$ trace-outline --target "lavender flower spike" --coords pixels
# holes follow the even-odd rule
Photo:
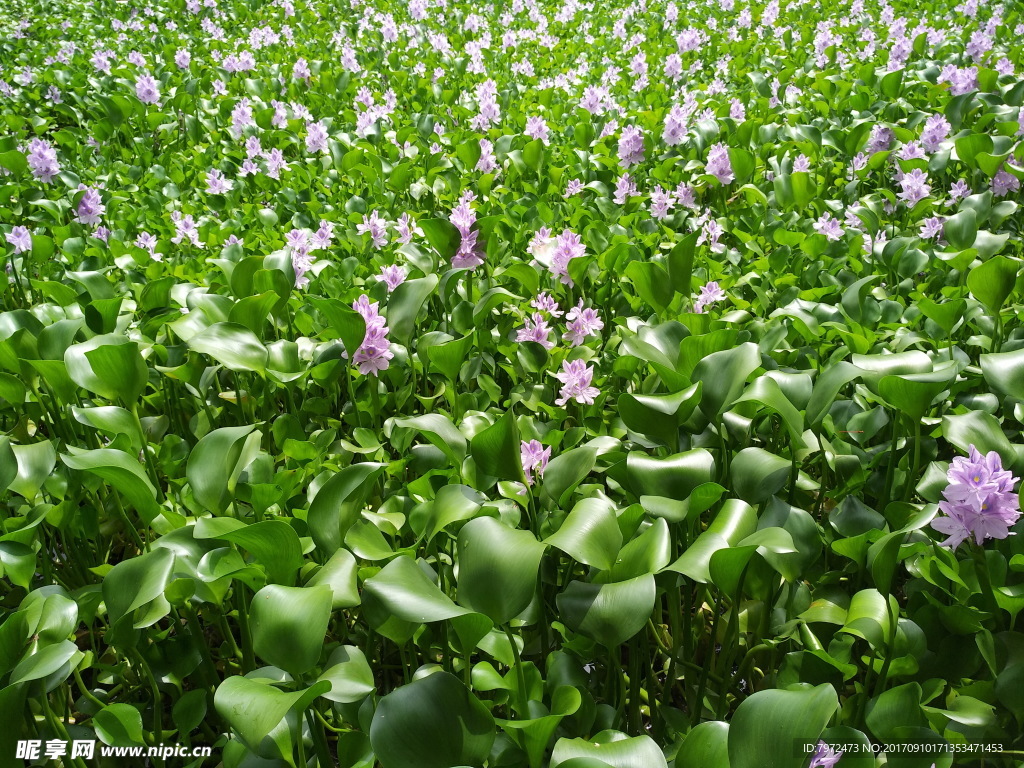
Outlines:
[[[1019,479],[1003,468],[999,454],[994,450],[983,456],[974,445],[969,445],[969,457],[955,457],[946,476],[949,482],[943,492],[944,500],[939,503],[939,509],[944,515],[933,520],[930,526],[949,537],[941,545],[955,548],[971,537],[979,546],[988,538],[1002,539],[1011,535],[1009,528],[1020,518],[1019,495],[1012,490]]]

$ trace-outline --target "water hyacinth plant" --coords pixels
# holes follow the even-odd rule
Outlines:
[[[0,684],[0,763],[230,768],[935,768],[1020,765],[1024,756],[1024,555],[1019,496],[1024,460],[1024,293],[1021,188],[1024,166],[1024,12],[1015,1],[546,0],[470,3],[463,0],[174,0],[8,3],[0,56]]]

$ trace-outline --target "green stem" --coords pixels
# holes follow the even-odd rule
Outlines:
[[[528,701],[525,672],[523,668],[519,649],[509,625],[504,625],[503,630],[510,643],[513,655],[514,663],[516,670],[518,686],[518,706],[520,717],[524,719],[528,718]]]

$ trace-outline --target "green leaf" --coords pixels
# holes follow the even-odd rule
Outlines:
[[[498,720],[499,725],[523,747],[527,754],[531,768],[540,768],[543,764],[544,753],[562,720],[578,711],[583,701],[580,691],[577,687],[570,685],[559,685],[552,695],[550,713],[540,707],[536,707],[536,712],[547,712],[539,716],[532,712],[529,720]]]
[[[561,738],[555,743],[550,762],[550,768],[590,768],[597,765],[597,761],[612,768],[667,768],[667,763],[664,755],[654,740],[648,736],[626,737],[624,734],[612,731],[603,731],[588,739],[575,739]]]
[[[458,539],[458,601],[479,613],[486,615],[497,625],[504,625],[525,610],[535,594],[540,563],[545,547],[529,531],[513,529],[490,517],[479,517],[462,526]]]
[[[364,590],[375,597],[391,616],[414,624],[441,621],[465,614],[470,611],[457,605],[437,587],[411,557],[398,556],[378,573],[365,581]]]
[[[333,592],[332,607],[335,609],[352,607],[360,604],[360,597],[357,586],[357,572],[358,566],[352,553],[344,549],[338,549],[305,585],[309,587],[323,585],[328,586]]]
[[[597,450],[592,447],[588,446],[581,446],[564,452],[550,461],[544,473],[544,492],[560,506],[566,504],[573,491],[589,474],[596,465]]]
[[[730,474],[736,495],[748,502],[754,504],[765,501],[784,487],[790,478],[792,470],[792,461],[776,455],[758,447],[750,447],[742,450],[734,457],[730,466]]]
[[[999,393],[1024,400],[1024,348],[1009,352],[985,354],[980,355],[981,370],[987,383]],[[0,481],[0,488],[4,485]]]
[[[156,490],[139,462],[122,451],[111,449],[99,449],[88,451],[68,448],[74,452],[60,456],[62,460],[71,469],[89,472],[105,480],[120,492],[149,524],[161,511],[156,499]]]
[[[309,296],[309,302],[324,315],[330,326],[341,340],[351,359],[365,338],[365,322],[360,314],[350,307],[337,299],[314,296]]]
[[[835,689],[828,683],[813,688],[807,687],[800,690],[760,690],[742,701],[733,716],[728,735],[728,752],[730,768],[805,768],[808,753],[800,745],[813,749],[839,704]]]
[[[114,622],[161,597],[169,582],[174,565],[175,555],[171,550],[161,547],[118,563],[105,575],[102,586],[102,593],[109,617]]]
[[[202,518],[196,523],[194,535],[197,539],[215,539],[230,542],[245,549],[252,554],[256,562],[263,566],[270,582],[288,585],[294,584],[296,573],[303,563],[302,548],[298,535],[290,525],[282,520],[268,520],[246,525],[232,518]]]
[[[715,518],[677,560],[665,569],[683,574],[696,581],[707,583],[710,579],[710,562],[714,552],[736,545],[739,541],[755,532],[757,524],[757,516],[755,510],[749,505],[737,499],[730,499],[725,502]]]
[[[997,315],[1008,297],[1013,291],[1020,266],[1019,262],[1004,256],[995,256],[968,272],[967,284],[970,291],[985,307],[991,315]]]
[[[360,516],[365,500],[373,488],[377,478],[384,472],[386,465],[374,462],[351,464],[332,476],[318,491],[310,504],[307,516],[307,523],[312,537],[318,548],[325,553],[334,553],[342,544],[348,531]]]
[[[31,654],[26,656],[16,665],[11,673],[10,684],[15,685],[45,678],[55,674],[71,662],[75,655],[80,653],[76,645],[67,639],[62,641],[46,646]],[[70,674],[71,669],[66,669],[63,676]]]
[[[679,768],[730,768],[728,752],[728,744],[729,724],[719,721],[701,722],[687,734],[677,755],[675,765]]]
[[[951,381],[957,376],[958,368],[956,362],[950,362],[931,372],[885,376],[878,383],[879,394],[891,405],[914,421],[919,421],[928,413],[935,398],[949,387]]]
[[[439,281],[437,275],[431,274],[422,278],[405,281],[395,289],[388,301],[387,318],[391,338],[396,342],[408,347],[415,329],[417,317],[425,301],[437,288]]]
[[[454,467],[460,467],[467,454],[467,442],[464,436],[446,415],[438,413],[431,413],[420,416],[394,419],[394,425],[402,428],[418,430],[432,444],[448,456]]]
[[[572,581],[565,590],[556,597],[559,614],[568,627],[611,649],[627,641],[641,630],[651,616],[655,604],[656,590],[654,575],[648,574],[621,582],[600,584]]]
[[[76,384],[108,400],[119,400],[129,405],[135,402],[145,388],[148,378],[148,369],[140,353],[138,344],[121,335],[109,334],[94,337],[84,342],[67,347],[63,357],[69,376]]]
[[[801,414],[783,392],[777,381],[767,376],[760,376],[752,383],[735,402],[756,402],[777,414],[781,419],[789,434],[791,447],[795,449],[805,448],[805,444],[803,438],[804,422]]]
[[[292,729],[296,727],[297,718],[282,729],[278,727],[290,713],[303,710],[318,696],[322,695],[331,689],[330,681],[321,681],[309,688],[292,692],[286,692],[276,689],[269,680],[232,676],[223,681],[217,688],[214,698],[214,707],[248,748],[259,756],[271,759],[285,759],[289,765],[295,765],[292,753]]]
[[[244,450],[249,442],[254,425],[244,425],[237,427],[226,427],[214,430],[202,438],[189,454],[186,470],[186,476],[195,499],[217,514],[223,514],[234,499],[234,493],[238,477],[244,468],[243,461],[247,458],[251,461],[250,452]],[[255,432],[255,447],[257,451],[262,434]]]
[[[688,298],[692,290],[692,277],[696,247],[696,242],[700,235],[699,231],[690,234],[674,246],[670,252],[667,260],[669,278],[673,290]]]
[[[523,473],[520,451],[520,434],[511,408],[503,414],[495,423],[476,434],[470,442],[470,451],[478,469],[485,474],[503,480],[525,482],[525,477]]]
[[[120,703],[114,703],[106,706],[94,715],[93,722],[97,737],[106,745],[119,747],[144,746],[142,718],[138,709],[128,704]]]
[[[46,481],[50,476],[56,463],[56,453],[52,444],[47,439],[38,442],[21,445],[11,445],[8,440],[8,459],[12,454],[17,463],[0,470],[8,475],[13,471],[14,476],[6,483],[9,489],[31,501],[35,500]]]
[[[624,394],[619,397],[617,407],[622,420],[630,430],[649,437],[664,445],[674,449],[679,447],[679,428],[693,413],[701,399],[702,383],[698,383],[677,393],[665,395],[644,395]]]
[[[716,421],[722,412],[732,405],[743,390],[747,377],[760,366],[761,356],[758,346],[750,341],[730,349],[713,353],[703,358],[695,367],[691,378],[695,382],[703,382],[703,392],[700,404],[701,411],[712,421]]]
[[[558,548],[579,562],[605,570],[612,568],[622,543],[622,534],[618,525],[614,506],[607,499],[585,498],[577,503],[557,531],[545,540],[545,544]]]
[[[332,593],[326,586],[317,586],[302,588],[268,585],[254,595],[250,607],[250,622],[254,652],[263,659],[297,677],[307,672],[317,664],[324,642],[332,607]]]
[[[697,448],[692,450],[662,458],[655,458],[643,453],[631,452],[627,455],[626,466],[626,474],[629,487],[637,497],[644,495],[658,496],[680,500],[686,500],[693,491],[700,486],[711,481],[715,471],[715,460],[711,453],[703,448]]]
[[[251,371],[263,375],[268,361],[268,351],[252,331],[244,326],[235,323],[218,322],[199,332],[187,340],[187,346],[196,351],[208,355],[230,370],[238,372]]]
[[[451,258],[458,248],[461,241],[461,236],[457,228],[448,221],[443,219],[420,219],[417,223],[422,230],[429,244],[437,251],[441,258],[446,260]]]
[[[631,282],[642,299],[659,313],[664,311],[672,299],[673,295],[672,285],[668,275],[660,265],[650,262],[634,260],[627,265],[623,273]]]
[[[952,248],[961,251],[971,248],[974,244],[978,231],[976,211],[968,208],[952,216],[948,217],[944,223],[944,236]]]
[[[459,679],[448,673],[438,671],[401,687],[381,699],[374,712],[369,734],[374,753],[384,768],[450,768],[454,766],[482,766],[489,755],[495,736],[495,722],[488,708],[475,697]]]
[[[362,651],[355,646],[343,645],[333,650],[325,665],[325,671],[318,677],[318,682],[327,681],[331,683],[331,690],[323,694],[323,698],[340,703],[351,703],[361,701],[376,689],[373,673]]]

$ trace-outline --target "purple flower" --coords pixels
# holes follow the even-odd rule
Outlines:
[[[731,183],[734,179],[734,174],[728,152],[728,147],[723,143],[718,143],[711,147],[706,165],[706,173],[715,176],[718,181],[724,185]]]
[[[947,137],[951,129],[951,125],[942,114],[934,114],[926,120],[921,138],[921,142],[927,152],[934,152],[938,150],[941,144]]]
[[[484,251],[478,240],[479,234],[473,227],[476,221],[476,214],[470,205],[473,195],[465,192],[450,216],[450,220],[460,234],[460,243],[456,252],[452,258],[452,267],[459,268],[474,269],[482,264],[484,260]]]
[[[362,223],[357,225],[357,234],[369,234],[374,248],[380,248],[387,244],[386,221],[380,217],[377,211],[373,210],[368,215],[364,214]]]
[[[943,230],[943,226],[945,221],[944,217],[934,216],[924,220],[920,229],[920,236],[925,239],[931,239],[940,234]]]
[[[826,211],[813,225],[816,232],[823,235],[830,241],[839,241],[843,236],[843,230],[838,220],[832,218],[830,213]]]
[[[49,143],[42,139],[34,139],[29,142],[28,153],[26,159],[34,178],[48,184],[60,171],[55,149]]]
[[[637,126],[627,126],[622,130],[618,146],[618,156],[623,169],[644,162],[644,141],[642,129]]]
[[[319,152],[328,153],[328,134],[325,126],[321,121],[307,122],[306,147],[307,151],[313,153]]]
[[[583,183],[578,179],[571,179],[567,184],[565,193],[565,197],[570,197],[580,193],[583,191],[584,187]]]
[[[142,103],[151,104],[155,104],[159,102],[159,98],[158,81],[153,77],[149,75],[144,75],[139,78],[136,83],[136,94],[138,98]]]
[[[312,251],[326,249],[332,244],[334,233],[334,224],[325,220],[322,220],[317,231],[312,236],[310,242],[310,248]]]
[[[865,149],[865,153],[869,156],[877,152],[888,150],[895,139],[895,134],[893,130],[883,125],[875,125],[871,132],[868,143]]]
[[[685,137],[688,129],[687,122],[687,114],[682,107],[678,105],[674,105],[665,118],[662,137],[666,144],[670,146],[675,146],[681,143]]]
[[[198,230],[193,217],[191,214],[183,216],[180,212],[176,211],[171,214],[172,221],[175,226],[176,232],[175,236],[171,238],[171,242],[175,244],[179,244],[186,239],[194,246],[201,247]]]
[[[423,231],[412,218],[408,212],[402,214],[397,223],[396,228],[398,232],[398,242],[402,244],[408,244],[414,235],[423,236]]]
[[[1016,191],[1020,188],[1020,181],[1013,175],[1001,168],[993,178],[991,184],[991,188],[994,196],[1001,197]]]
[[[298,58],[293,65],[292,75],[293,79],[308,81],[311,76],[311,73],[305,58]]]
[[[84,194],[81,198],[77,207],[77,221],[83,224],[96,225],[100,223],[101,217],[105,212],[105,207],[101,200],[99,193],[96,189],[88,187],[84,185],[79,185],[79,191],[84,190]]]
[[[636,196],[638,192],[636,185],[627,172],[617,181],[613,202],[618,205],[624,205],[630,197]]]
[[[571,399],[581,404],[593,404],[594,398],[601,393],[596,387],[591,386],[594,370],[592,366],[588,367],[583,360],[565,361],[563,363],[563,371],[553,374],[555,378],[562,382],[559,397],[556,401],[556,405],[563,406]]]
[[[531,303],[532,307],[542,312],[546,312],[553,317],[560,317],[564,314],[560,309],[556,300],[545,292],[541,292]]]
[[[186,69],[189,67],[191,60],[191,53],[186,49],[180,48],[176,51],[174,59],[176,66],[182,69]]]
[[[224,194],[230,191],[232,187],[231,182],[225,178],[223,173],[217,169],[211,169],[207,174],[206,179],[207,187],[206,192],[209,194]]]
[[[661,220],[669,216],[675,203],[675,199],[672,193],[667,192],[658,185],[651,193],[650,205],[651,215],[656,219]]]
[[[833,768],[839,761],[843,753],[842,751],[837,751],[832,748],[823,741],[819,740],[816,748],[808,768]]]
[[[694,313],[703,313],[706,307],[723,299],[727,296],[716,281],[708,281],[701,289],[697,299],[694,304]]]
[[[963,180],[959,180],[951,186],[949,191],[950,199],[949,203],[951,206],[956,204],[959,200],[967,197],[971,195],[972,191],[969,185]]]
[[[701,225],[701,233],[697,241],[697,245],[707,243],[713,253],[723,253],[726,249],[725,245],[720,243],[719,240],[724,231],[720,224],[714,219],[710,218],[706,214],[697,220]]]
[[[486,139],[480,139],[480,156],[474,170],[484,173],[490,173],[494,171],[498,168],[495,157],[493,153],[493,143]]]
[[[794,161],[792,172],[794,173],[803,172],[810,172],[810,160],[805,154],[800,154]]]
[[[902,191],[896,196],[905,201],[908,207],[912,207],[926,197],[927,197],[931,189],[930,185],[927,183],[928,177],[926,173],[920,169],[914,169],[909,173],[904,175],[899,183]]]
[[[542,479],[552,451],[551,446],[545,447],[537,440],[521,441],[521,458],[522,466],[528,485],[532,486],[535,481],[534,473],[536,473],[536,479]]]
[[[926,153],[922,148],[920,142],[914,141],[910,141],[902,147],[899,153],[899,158],[903,160],[909,160],[926,159]]]
[[[600,330],[604,329],[604,324],[596,310],[592,308],[585,308],[582,298],[579,303],[569,311],[566,317],[568,323],[565,338],[573,347],[583,344],[588,336],[597,336]]]
[[[407,276],[405,268],[400,265],[391,265],[383,267],[380,275],[382,280],[386,283],[389,293],[393,292],[398,286],[405,281]]]
[[[156,251],[158,241],[154,235],[146,232],[142,232],[136,237],[135,246],[148,252],[153,260],[158,261],[162,261],[162,257]]]
[[[249,98],[241,98],[233,110],[231,116],[232,122],[231,131],[235,138],[241,138],[245,128],[254,124],[253,112]],[[254,155],[248,154],[251,158]],[[247,145],[247,155],[248,153],[248,143]]]
[[[945,516],[934,519],[930,526],[949,537],[941,545],[955,548],[972,536],[979,546],[988,538],[1003,539],[1010,535],[1009,527],[1020,517],[1019,496],[1013,492],[1013,486],[1019,479],[1003,468],[999,454],[993,450],[984,456],[971,444],[968,458],[957,456],[953,461],[947,473],[948,486],[943,491],[944,500],[939,503],[939,509]]]
[[[540,140],[546,144],[549,136],[549,128],[544,119],[540,117],[528,117],[524,133],[527,137]]]
[[[566,228],[555,240],[554,247],[551,253],[550,271],[564,284],[572,286],[573,282],[568,273],[568,264],[572,259],[584,256],[586,249],[579,235]]]
[[[540,312],[533,313],[532,317],[526,318],[524,328],[520,329],[517,334],[516,341],[521,342],[530,341],[538,343],[550,350],[555,346],[554,342],[550,340],[551,328],[548,326],[546,318]]]
[[[384,318],[379,315],[377,302],[371,303],[367,295],[363,294],[351,306],[363,317],[365,324],[365,332],[363,341],[353,356],[353,363],[357,366],[360,373],[364,375],[371,373],[375,376],[379,376],[380,371],[387,370],[394,355],[390,350],[387,335],[389,331]]]
[[[14,254],[30,252],[32,248],[31,232],[26,226],[15,226],[6,236],[7,242],[14,246]]]

